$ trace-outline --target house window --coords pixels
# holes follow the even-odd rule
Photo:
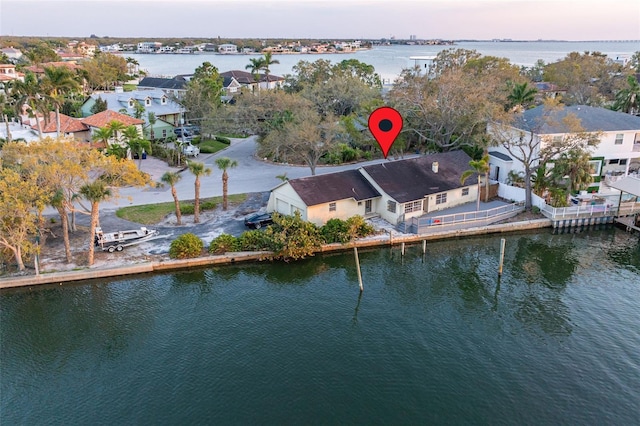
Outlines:
[[[161,100],[161,104],[164,105],[166,104],[166,97],[162,97]]]
[[[388,202],[387,200],[387,211],[392,213],[396,213],[396,202],[394,201],[389,200]]]
[[[336,211],[336,203],[334,202],[330,203],[329,204],[329,211]]]
[[[146,100],[145,98],[145,105],[147,106],[151,105],[151,100],[147,98]]]
[[[553,145],[560,145],[562,142],[562,136],[554,136],[552,140]]]
[[[599,160],[590,160],[589,163],[591,171],[591,175],[594,176],[600,176],[602,162]]]
[[[162,137],[165,138],[167,137],[167,131],[168,130],[164,129],[162,131]]]
[[[608,163],[609,165],[614,164],[619,164],[619,159],[612,159],[611,160],[610,159]]]
[[[443,204],[447,202],[447,193],[444,193],[436,195],[436,205],[441,204]]]
[[[405,213],[409,213],[417,211],[420,211],[422,208],[422,200],[418,200],[420,201],[409,202],[411,203],[406,203],[404,207],[404,211]]]
[[[469,188],[463,188],[462,191],[462,196],[468,196],[469,194]]]
[[[619,161],[619,165],[626,165],[627,163],[627,159],[620,159]]]
[[[129,100],[128,104],[131,109],[134,105],[134,104],[133,100]]]
[[[623,143],[624,134],[616,134],[615,141],[615,145],[622,145]]]

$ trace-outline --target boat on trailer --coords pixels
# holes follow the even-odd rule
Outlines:
[[[121,251],[126,247],[148,241],[154,239],[159,236],[159,232],[145,227],[139,229],[110,232],[104,232],[100,227],[96,227],[95,241],[95,245],[103,250],[111,253],[115,251]]]

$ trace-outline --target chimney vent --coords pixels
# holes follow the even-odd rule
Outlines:
[[[432,165],[432,170],[434,173],[438,173],[439,163],[437,162],[433,162]]]

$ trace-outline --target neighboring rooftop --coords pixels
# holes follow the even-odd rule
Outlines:
[[[603,108],[580,105],[567,106],[552,112],[540,106],[525,111],[516,124],[517,128],[532,131],[537,134],[571,133],[571,129],[564,125],[563,120],[567,115],[572,114],[576,116],[580,120],[582,128],[587,132],[610,131],[640,130],[640,117]]]
[[[302,199],[307,206],[311,206],[334,201],[353,198],[357,201],[361,201],[381,196],[378,192],[357,169],[347,171],[318,175],[296,179],[289,180],[288,182]]]

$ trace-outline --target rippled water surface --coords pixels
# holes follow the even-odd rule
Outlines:
[[[139,277],[135,279],[1,292],[0,424],[359,424],[639,424],[640,403],[640,241],[634,236],[616,229],[563,235],[533,234],[507,236],[505,272],[501,280],[497,278],[499,237],[429,243],[425,257],[420,246],[409,247],[403,259],[397,247],[359,252],[365,289],[360,297],[352,252],[290,264],[245,265]]]

